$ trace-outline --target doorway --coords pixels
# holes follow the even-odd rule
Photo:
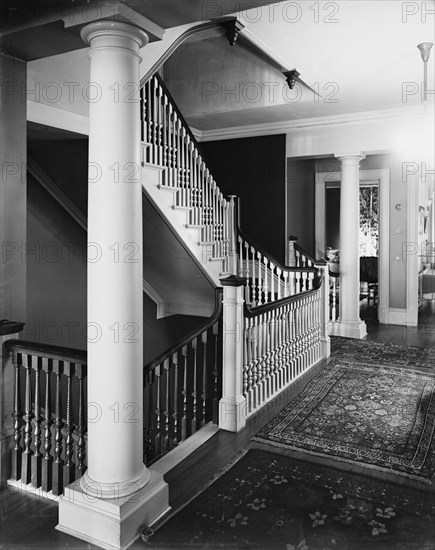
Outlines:
[[[377,260],[368,260],[369,266],[369,273],[367,286],[362,288],[362,293],[366,292],[368,299],[369,284],[376,284],[370,288],[370,295],[369,304],[372,309],[371,315],[378,319],[380,323],[388,323],[389,269],[389,199],[390,173],[389,169],[375,169],[373,170],[360,170],[360,203],[364,201],[364,212],[363,221],[360,225],[360,232],[364,232],[364,238],[360,238],[360,256],[366,255],[370,258],[377,258]],[[315,202],[315,219],[316,257],[325,257],[326,247],[339,248],[337,240],[339,233],[339,199],[341,180],[341,172],[317,172],[316,177]],[[334,212],[331,216],[336,220],[328,220],[327,213],[330,209]],[[377,282],[372,280],[377,274]],[[327,240],[331,240],[331,245],[327,244]]]

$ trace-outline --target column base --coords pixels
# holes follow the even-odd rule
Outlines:
[[[241,396],[236,401],[226,398],[222,398],[219,402],[219,429],[221,429],[233,432],[237,432],[246,426],[246,401],[245,397]]]
[[[365,322],[361,320],[355,321],[344,321],[338,318],[335,329],[334,335],[343,337],[360,339],[364,338],[367,334],[367,330]]]
[[[168,486],[164,480],[162,474],[150,469],[150,478],[147,485],[132,495],[116,499],[98,499],[83,493],[79,479],[64,489],[64,495],[59,498],[59,522],[55,529],[105,549],[123,550],[129,547],[140,535],[139,528],[144,527],[149,527],[170,510]]]

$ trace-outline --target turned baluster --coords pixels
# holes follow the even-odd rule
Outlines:
[[[334,323],[337,319],[336,302],[337,293],[336,288],[336,277],[332,276],[334,277],[331,277],[332,281],[332,314],[331,318]]]
[[[156,78],[157,77],[153,77],[153,87],[151,96],[152,98],[152,105],[153,109],[152,120],[153,121],[152,125],[153,159],[153,163],[158,165],[159,161],[159,138],[158,115],[158,82]]]
[[[154,370],[150,369],[146,374],[146,384],[148,388],[148,400],[147,398],[148,406],[147,424],[146,453],[146,457],[147,461],[151,460],[156,454],[154,442],[154,437],[155,433],[154,426],[154,409],[155,405],[154,396],[154,387],[155,375]]]
[[[86,469],[85,463],[86,449],[85,435],[86,433],[86,417],[85,408],[86,402],[84,392],[84,382],[87,370],[85,365],[78,364],[75,369],[75,373],[79,381],[79,389],[78,398],[79,402],[78,409],[78,426],[77,433],[78,437],[77,446],[77,459],[76,478],[82,477]]]
[[[178,366],[178,354],[179,353],[175,352],[172,357],[172,363],[174,370],[174,382],[173,405],[173,412],[172,416],[174,421],[173,424],[173,431],[172,444],[175,445],[178,443],[178,417],[179,413],[178,406],[179,394],[178,379],[179,375]]]
[[[143,86],[140,90],[140,128],[141,142],[145,141],[145,118],[146,112],[145,105],[144,90]]]
[[[195,338],[192,342],[192,347],[194,356],[193,361],[193,390],[191,393],[193,400],[192,414],[191,427],[191,434],[195,433],[197,429],[197,358],[198,352],[197,339]]]
[[[252,393],[253,406],[255,410],[259,406],[260,400],[260,367],[261,355],[262,335],[260,332],[259,321],[259,317],[257,316],[252,319],[250,327],[250,344],[252,368],[251,367]]]
[[[65,445],[65,454],[64,475],[63,480],[64,486],[70,485],[75,480],[75,465],[73,462],[73,455],[74,451],[73,446],[73,432],[74,428],[72,420],[72,378],[74,374],[74,364],[68,362],[64,362],[64,373],[67,377],[66,414],[65,430],[66,434]]]
[[[162,140],[163,142],[162,121],[162,105],[163,91],[159,83],[156,79],[156,107],[157,111],[156,126],[156,134],[158,146],[157,153],[157,164],[163,167],[164,163],[164,158],[163,147]]]
[[[202,382],[202,391],[201,396],[202,400],[201,417],[201,426],[204,426],[206,423],[206,414],[207,392],[207,378],[208,374],[207,369],[207,349],[208,337],[207,330],[201,334],[201,339],[203,346],[203,359]]]
[[[264,270],[264,280],[263,284],[264,294],[264,302],[265,304],[272,300],[269,299],[269,274],[270,272],[268,266],[269,262],[267,258],[263,256]]]
[[[156,429],[155,433],[154,444],[156,456],[160,455],[162,451],[162,428],[161,421],[163,409],[162,410],[161,379],[162,372],[161,367],[159,363],[154,370],[157,384],[156,407],[155,411],[156,417]]]
[[[48,492],[52,489],[52,464],[53,460],[51,455],[52,439],[51,427],[53,422],[51,416],[51,397],[50,374],[52,371],[52,360],[44,358],[42,361],[42,369],[45,373],[45,399],[44,430],[44,454],[42,462],[42,481],[41,485],[43,491]]]
[[[21,478],[22,462],[22,453],[23,451],[20,443],[21,439],[21,431],[22,419],[20,389],[20,367],[22,363],[21,356],[14,351],[13,354],[13,361],[15,369],[14,405],[13,417],[14,421],[14,443],[12,467],[12,480],[18,480]]]
[[[32,395],[31,380],[32,356],[23,354],[22,357],[23,365],[26,370],[25,402],[25,413],[23,418],[24,422],[24,451],[22,454],[22,460],[21,481],[26,484],[31,483],[31,459],[33,452],[31,449],[32,437],[32,426],[31,422],[33,417],[32,410]]]
[[[161,107],[162,115],[162,119],[161,123],[162,125],[161,129],[162,133],[162,145],[161,143],[162,151],[162,165],[166,167],[165,173],[166,173],[165,183],[168,185],[168,179],[169,179],[167,175],[170,171],[169,153],[167,136],[168,130],[168,123],[167,119],[168,109],[167,110],[168,103],[168,99],[166,95],[162,89]]]
[[[41,486],[42,476],[42,463],[41,442],[41,437],[42,433],[41,424],[42,420],[41,415],[40,392],[40,381],[41,365],[42,359],[37,357],[34,358],[35,382],[34,405],[34,421],[33,438],[34,452],[31,461],[31,485],[37,488]]]
[[[188,350],[187,345],[182,347],[182,354],[183,376],[183,387],[182,391],[183,399],[183,412],[181,422],[181,440],[184,441],[187,436],[187,402],[188,392],[187,387],[188,361],[187,363],[188,355]]]
[[[171,416],[170,407],[170,362],[168,357],[164,362],[163,365],[164,374],[166,382],[165,395],[165,408],[164,412],[165,420],[164,432],[163,441],[163,451],[165,451],[169,448],[170,442],[170,414]]]
[[[282,294],[282,286],[283,282],[282,275],[282,270],[279,268],[276,269],[277,285],[277,300],[279,300],[283,297]]]
[[[61,378],[63,371],[63,362],[57,360],[53,360],[53,372],[56,377],[55,402],[55,418],[54,422],[55,430],[55,459],[53,464],[52,483],[52,491],[54,495],[60,495],[63,491],[63,464],[62,453],[63,449],[62,444],[62,426],[63,428],[62,413]]]
[[[275,301],[275,268],[275,264],[271,261],[270,260],[269,265],[271,282],[270,287],[270,300],[271,302]]]
[[[212,421],[214,424],[218,424],[218,416],[219,396],[218,385],[219,367],[218,369],[219,361],[219,321],[213,325],[212,331],[214,338],[214,361],[212,375],[213,373],[213,398],[212,405],[213,409],[212,414]]]

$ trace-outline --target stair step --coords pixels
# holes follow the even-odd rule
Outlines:
[[[173,205],[172,208],[172,209],[177,210],[183,210],[187,212],[191,211],[192,209],[192,207],[186,206],[177,205]]]

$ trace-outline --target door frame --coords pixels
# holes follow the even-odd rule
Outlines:
[[[372,185],[377,184],[379,189],[379,253],[378,282],[378,315],[379,323],[387,324],[389,320],[389,242],[390,220],[389,210],[390,198],[390,169],[372,169],[370,170],[360,170],[360,185]],[[341,171],[333,171],[329,172],[316,172],[315,177],[315,227],[316,257],[324,257],[325,253],[326,223],[326,188],[328,184],[341,185]]]

